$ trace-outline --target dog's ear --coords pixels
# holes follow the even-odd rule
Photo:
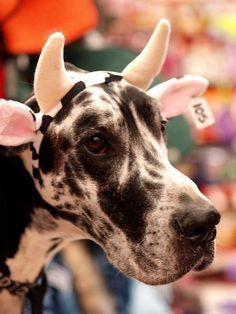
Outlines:
[[[34,113],[30,109],[30,108],[23,104],[15,101],[9,101],[2,99],[0,101],[0,145],[9,146],[17,146],[22,144],[31,142],[36,134],[36,125]]]
[[[157,99],[160,105],[160,109],[162,114],[165,118],[169,118],[183,114],[186,110],[192,98],[198,97],[202,95],[206,90],[208,86],[208,81],[204,78],[199,76],[191,75],[187,75],[183,77],[178,79],[174,78],[167,81],[161,84],[155,86],[148,91],[147,94]]]

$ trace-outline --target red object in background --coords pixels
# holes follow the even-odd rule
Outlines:
[[[98,22],[98,12],[93,0],[40,0],[8,0],[10,1],[0,0],[1,13],[0,14],[0,22],[3,22],[2,28],[4,41],[6,47],[9,52],[14,54],[27,53],[39,53],[49,34],[58,31],[63,32],[66,38],[67,43],[71,42],[81,37],[89,30],[95,27]]]
[[[219,141],[219,138],[216,126],[216,124],[213,125],[208,127],[204,129],[199,130],[199,129],[194,128],[192,132],[193,132],[194,140],[195,138],[196,143],[201,144],[213,144]]]
[[[0,98],[3,98],[4,96],[4,85],[5,87],[4,80],[4,72],[3,63],[0,59]]]
[[[207,185],[203,185],[201,186],[201,190],[213,203],[221,212],[221,213],[225,211],[236,211],[236,183],[234,182],[228,182],[226,183],[219,183]]]

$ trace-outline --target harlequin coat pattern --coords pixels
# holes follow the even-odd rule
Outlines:
[[[103,248],[111,262],[121,271],[127,275],[149,284],[161,284],[174,281],[192,269],[201,270],[211,263],[214,255],[214,240],[220,216],[207,198],[200,192],[195,184],[171,165],[167,156],[165,126],[168,119],[185,112],[191,98],[203,95],[208,85],[207,79],[190,74],[178,79],[172,79],[147,90],[152,80],[160,71],[165,58],[170,30],[169,23],[163,19],[158,25],[146,46],[139,56],[120,73],[98,72],[85,73],[71,65],[65,66],[63,58],[64,36],[58,32],[50,36],[41,53],[35,73],[34,94],[24,105],[14,101],[0,100],[0,143],[2,147],[0,158],[2,217],[2,246],[0,258],[0,271],[11,281],[27,285],[36,282],[42,270],[56,252],[71,241],[84,238],[93,240]],[[0,313],[20,313],[26,296],[13,293],[6,287],[2,287],[0,294]]]

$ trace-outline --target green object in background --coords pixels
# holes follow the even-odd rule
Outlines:
[[[168,147],[172,147],[176,148],[180,151],[181,155],[186,155],[195,145],[192,137],[190,128],[186,120],[183,116],[179,116],[174,118],[169,121],[167,126],[168,142]]]
[[[124,49],[116,47],[107,48],[100,50],[89,51],[85,49],[81,48],[74,49],[74,46],[71,50],[66,50],[65,54],[66,56],[65,61],[69,62],[73,64],[82,69],[89,71],[94,71],[99,70],[121,72],[136,56],[136,54]],[[154,85],[161,81],[159,78],[156,78],[153,83]]]
[[[89,51],[85,49],[71,49],[70,51],[66,51],[66,62],[67,60],[78,67],[88,71],[95,71],[100,70],[121,72],[127,64],[135,58],[135,54],[132,53],[124,49],[114,48],[107,48],[100,50]]]

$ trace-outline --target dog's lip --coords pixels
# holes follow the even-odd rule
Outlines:
[[[207,240],[206,242],[207,244],[213,242],[215,240],[217,232],[216,227],[214,227],[213,230],[210,231],[206,236],[206,240]]]
[[[200,259],[193,268],[193,270],[197,271],[201,271],[205,270],[211,263],[213,261],[209,258],[210,259],[206,259],[204,256],[201,258]]]
[[[202,255],[198,260],[193,267],[193,270],[198,270],[198,268],[202,268],[201,267],[204,262],[204,254],[202,254]]]
[[[201,271],[205,269],[212,263],[214,257],[214,253],[212,256],[207,254],[207,252],[201,246],[200,250],[201,252],[201,256],[195,264],[193,268],[193,270],[197,271]],[[214,243],[214,239],[213,241],[207,243],[207,245],[210,245]],[[206,247],[205,248],[206,250]]]

